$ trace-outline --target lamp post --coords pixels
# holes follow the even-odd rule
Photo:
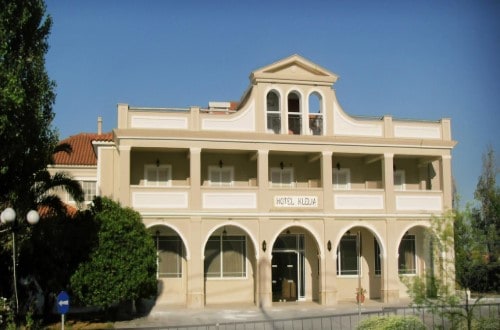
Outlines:
[[[16,222],[16,213],[13,208],[8,207],[1,212],[0,219],[3,224],[11,224],[12,240],[12,249],[13,271],[13,278],[15,301],[15,313],[17,317],[19,309],[19,304],[17,288],[16,258]],[[31,210],[27,213],[26,218],[27,222],[31,225],[37,224],[39,220],[39,213],[35,210]]]

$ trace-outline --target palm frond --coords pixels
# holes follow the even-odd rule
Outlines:
[[[63,153],[71,154],[73,150],[72,146],[68,143],[59,143],[54,149],[53,154],[60,152],[65,152]]]
[[[59,189],[68,192],[72,196],[75,201],[79,203],[84,201],[84,194],[83,190],[79,181],[74,180],[72,176],[65,172],[58,172],[51,176],[49,172],[45,170],[37,173],[36,182],[32,188],[32,192],[36,199],[39,203],[48,196],[54,195],[54,191]]]

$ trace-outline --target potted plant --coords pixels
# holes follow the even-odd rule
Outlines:
[[[363,287],[358,287],[356,290],[356,299],[357,303],[364,303],[365,299],[366,289],[362,288]]]

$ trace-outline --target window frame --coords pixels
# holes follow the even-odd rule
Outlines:
[[[97,180],[94,178],[75,178],[75,181],[78,181],[80,184],[84,193],[84,203],[88,203],[93,201],[94,197],[98,196],[97,191]],[[87,199],[88,196],[86,190],[85,192],[84,183],[93,183],[94,187],[93,186],[94,194],[91,199]],[[67,197],[67,201],[71,203],[76,203],[76,202],[69,192],[66,192]]]
[[[269,173],[270,177],[269,178],[272,187],[285,188],[292,188],[295,186],[294,181],[294,168],[292,167],[286,167],[282,168],[278,167],[271,167]],[[290,183],[283,183],[283,173],[289,173],[290,175]],[[273,180],[273,173],[279,173],[280,175],[280,182],[276,184]]]
[[[302,94],[297,91],[293,90],[288,93],[286,98],[287,102],[286,112],[287,118],[287,134],[294,135],[302,135],[304,130],[304,124],[302,118],[303,113],[302,104]],[[294,94],[297,98],[298,106],[298,111],[290,111],[290,104],[292,100],[295,101],[295,99],[290,97]],[[293,126],[295,126],[291,119],[294,119],[298,121],[298,128],[299,128],[297,133],[292,130]]]
[[[158,165],[154,164],[145,164],[144,167],[144,186],[151,187],[170,187],[172,184],[171,180],[172,174],[172,166],[167,164],[162,164]],[[165,184],[160,184],[163,182],[159,180],[160,173],[159,170],[161,169],[165,169],[167,170]],[[156,180],[150,180],[148,174],[150,169],[155,169],[156,171]]]
[[[378,277],[380,277],[382,273],[381,255],[380,246],[376,238],[374,236],[374,275]]]
[[[412,234],[405,234],[402,238],[398,247],[398,274],[404,276],[416,276],[418,267],[417,262],[418,262],[417,253],[416,235]],[[407,242],[413,243],[411,248],[412,250],[413,256],[412,256],[414,268],[407,270],[408,263],[406,259],[406,251],[401,250],[403,246],[403,242],[409,243]],[[404,257],[404,263],[401,262]]]
[[[282,120],[281,119],[282,115],[281,112],[280,95],[277,91],[273,90],[270,90],[266,95],[266,128],[268,133],[277,134],[281,134],[282,129],[281,128],[281,124]],[[271,105],[270,107],[269,100],[269,96],[270,94],[274,94],[276,96],[277,100],[277,105]],[[275,126],[277,127],[269,127],[271,121],[269,120],[270,116],[272,117],[276,117],[277,119],[278,125]],[[273,111],[271,108],[271,106],[276,108]]]
[[[397,169],[399,170],[394,170],[393,180],[394,190],[397,191],[404,191],[406,190],[405,177],[405,170]],[[400,184],[396,184],[396,178],[397,178],[399,177]]]
[[[350,168],[343,168],[337,169],[339,168],[333,168],[332,175],[332,179],[333,189],[336,190],[351,190],[351,181]],[[344,173],[346,178],[346,183],[341,185],[338,181],[339,176],[343,173]]]
[[[308,127],[310,135],[317,136],[323,136],[325,131],[325,123],[323,109],[322,95],[315,91],[310,93],[308,97]],[[312,104],[315,103],[314,99],[315,97],[319,107],[318,112],[314,112],[314,110],[310,108]],[[311,125],[317,120],[319,120],[319,125]],[[319,134],[315,134],[315,130],[311,127],[316,127]]]
[[[156,237],[157,263],[157,269],[156,273],[157,275],[157,279],[162,278],[182,278],[182,273],[183,253],[184,255],[183,247],[183,243],[181,237],[177,235],[157,235]],[[165,241],[170,241],[174,242],[179,246],[176,246],[177,250],[176,249],[175,253],[176,263],[175,261],[176,268],[176,272],[168,272],[164,273],[160,272],[160,264],[161,260],[160,249],[160,244],[162,240]],[[168,265],[172,265],[172,263],[168,263]]]
[[[206,262],[206,256],[204,263],[204,277],[208,280],[235,279],[247,279],[248,275],[247,254],[247,239],[246,235],[234,235],[221,234],[210,236],[206,244],[210,242],[218,241],[218,251],[217,251],[219,262],[219,271],[209,273],[208,268]],[[233,274],[230,276],[226,275],[227,272],[224,268],[225,259],[224,256],[224,252],[227,251],[224,247],[224,243],[227,243],[228,241],[237,242],[242,242],[241,265],[242,267],[241,276],[236,276]],[[204,254],[206,254],[206,245],[205,250]]]
[[[361,257],[358,253],[356,245],[357,245],[357,235],[352,235],[354,234],[349,235],[345,234],[342,237],[338,245],[337,250],[337,266],[336,275],[339,277],[343,277],[350,278],[355,277],[362,276],[362,268]],[[356,264],[356,270],[342,270],[342,260],[346,256],[342,257],[342,251],[349,251],[351,250],[346,248],[342,249],[342,245],[347,243],[347,241],[350,243],[354,242],[354,248]],[[350,273],[346,274],[345,271],[350,272],[356,271],[356,273]],[[361,244],[361,236],[360,238],[360,246]],[[360,248],[361,250],[361,245]]]
[[[220,187],[230,187],[234,185],[234,167],[232,166],[228,166],[224,165],[223,167],[213,165],[208,167],[208,176],[207,174],[209,186]],[[220,180],[221,179],[221,175],[223,171],[228,171],[230,180],[228,183],[224,183],[224,182]],[[219,181],[214,181],[212,178],[212,174],[214,171],[218,172],[219,178]]]

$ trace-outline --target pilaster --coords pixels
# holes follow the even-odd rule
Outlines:
[[[395,213],[395,205],[394,182],[394,154],[390,153],[385,153],[383,160],[383,177],[385,196],[385,208],[387,213]]]
[[[321,159],[321,172],[323,192],[323,209],[325,213],[331,213],[334,211],[333,202],[333,187],[332,185],[333,181],[332,152],[322,152]]]
[[[189,154],[190,158],[190,210],[201,210],[201,153],[201,148],[190,148]]]
[[[125,146],[121,145],[119,148],[119,176],[118,174],[119,190],[118,199],[122,206],[132,206],[130,202],[130,167],[131,161],[130,163],[131,147],[129,146]]]

